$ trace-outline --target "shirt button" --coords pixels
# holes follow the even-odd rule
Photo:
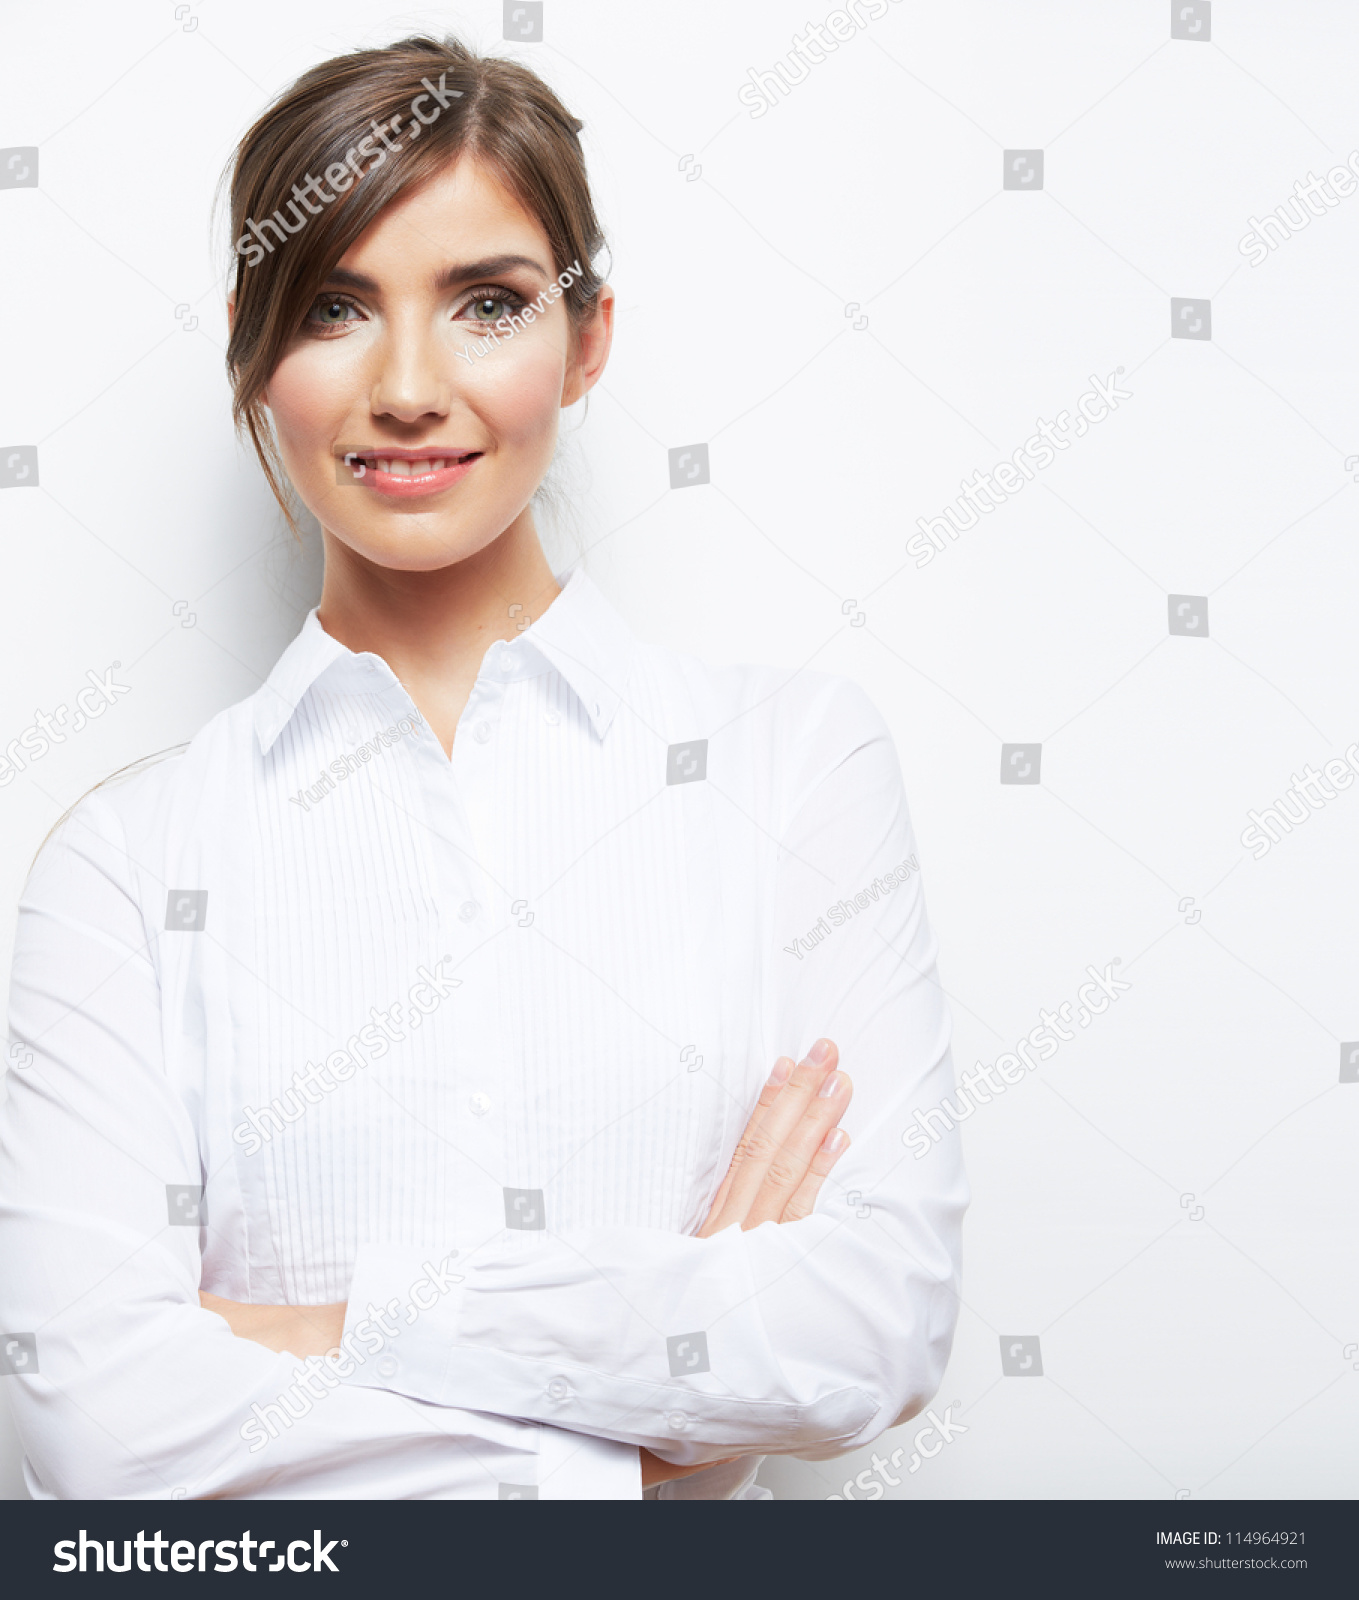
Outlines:
[[[390,1379],[396,1375],[400,1369],[399,1359],[391,1352],[381,1355],[375,1364],[378,1374],[384,1378]]]
[[[487,722],[483,721],[477,724],[474,729],[474,737],[478,743],[484,744],[490,740],[492,731],[490,726]]]
[[[676,1411],[668,1414],[666,1421],[672,1431],[681,1432],[687,1428],[689,1419],[685,1414]]]
[[[471,1096],[468,1103],[473,1113],[478,1116],[485,1116],[491,1109],[492,1103],[490,1097],[484,1093],[478,1092]]]
[[[508,675],[514,671],[516,664],[515,659],[511,652],[507,650],[501,657],[499,668],[502,674]]]
[[[463,903],[459,910],[459,917],[465,923],[469,923],[477,918],[480,912],[480,905],[471,899]]]
[[[544,720],[550,725],[557,725],[560,721],[560,716],[558,712],[552,708],[543,712]]]
[[[570,1395],[570,1386],[563,1377],[555,1377],[548,1383],[548,1394],[555,1401],[565,1401]]]

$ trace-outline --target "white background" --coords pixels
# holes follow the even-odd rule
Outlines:
[[[1355,535],[1358,193],[1250,267],[1237,246],[1249,223],[1359,147],[1359,9],[1340,0],[1216,0],[1209,42],[1170,40],[1170,0],[905,0],[857,33],[760,119],[736,100],[751,68],[769,70],[826,5],[547,0],[543,43],[506,45],[498,3],[397,12],[344,0],[202,0],[70,0],[58,7],[5,6],[0,145],[40,147],[40,187],[0,191],[1,446],[38,444],[41,487],[0,492],[5,593],[0,747],[115,661],[131,693],[0,792],[4,963],[15,900],[36,847],[65,806],[118,765],[189,738],[211,714],[256,689],[319,591],[315,542],[297,553],[229,425],[220,253],[208,228],[212,191],[234,143],[272,94],[323,56],[426,29],[522,56],[581,116],[621,310],[612,368],[564,446],[560,474],[575,507],[548,547],[562,565],[574,549],[640,632],[711,658],[804,663],[862,681],[893,726],[912,803],[960,1070],[994,1059],[1115,957],[1131,990],[1039,1071],[965,1123],[973,1203],[956,1349],[939,1398],[968,1429],[887,1496],[1352,1496],[1359,1492],[1359,1305],[1353,1269],[1359,1086],[1339,1083],[1340,1043],[1358,1038],[1356,791],[1340,795],[1257,862],[1239,842],[1247,815],[1356,738]],[[926,568],[905,553],[916,526],[1117,366],[1133,397]],[[782,1498],[823,1498],[869,1464],[867,1452],[839,1463],[768,1462],[761,1478]],[[1000,746],[1042,740],[1041,785],[1000,786]],[[1212,298],[1212,340],[1170,339],[1172,296]],[[708,442],[711,484],[670,490],[667,448]],[[1001,191],[1005,148],[1045,150],[1043,191]],[[1168,636],[1169,593],[1209,597],[1209,637]],[[1000,1340],[1039,1335],[1044,1377],[1002,1377]],[[21,1496],[17,1443],[4,1423],[0,1482]],[[910,1456],[916,1423],[887,1438]]]

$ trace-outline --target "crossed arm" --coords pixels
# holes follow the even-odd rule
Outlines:
[[[818,1040],[801,1064],[785,1056],[778,1059],[735,1151],[730,1166],[697,1237],[704,1238],[735,1225],[746,1231],[768,1221],[779,1223],[799,1220],[811,1213],[824,1180],[850,1141],[838,1124],[852,1097],[851,1079],[838,1069],[838,1051],[831,1040]],[[337,1349],[344,1330],[347,1302],[305,1306],[248,1304],[199,1291],[201,1306],[223,1318],[236,1336],[296,1357],[325,1356]],[[643,1487],[685,1476],[717,1463],[683,1466],[667,1462],[643,1447],[641,1453]]]
[[[39,1330],[41,1365],[8,1390],[38,1497],[326,1497],[374,1482],[394,1498],[481,1494],[490,1482],[538,1482],[548,1498],[628,1497],[639,1483],[638,1450],[656,1455],[647,1476],[757,1452],[827,1459],[867,1443],[926,1404],[942,1373],[956,1316],[960,1220],[966,1196],[955,1129],[912,1154],[902,1130],[953,1088],[948,1026],[895,755],[885,729],[860,692],[829,685],[799,721],[836,723],[843,751],[828,755],[816,741],[799,742],[767,923],[773,949],[753,1021],[775,1051],[825,1030],[855,1074],[853,1147],[822,1148],[848,1103],[848,1082],[820,1101],[810,1063],[769,1084],[700,1237],[613,1224],[481,1246],[459,1269],[466,1279],[391,1341],[392,1362],[362,1362],[346,1377],[325,1364],[325,1403],[282,1420],[278,1399],[296,1386],[298,1357],[329,1350],[367,1304],[385,1305],[427,1270],[416,1245],[359,1244],[344,1307],[272,1308],[203,1300],[199,1229],[165,1226],[166,1183],[193,1183],[202,1169],[202,1133],[164,1057],[162,989],[145,911],[160,891],[134,864],[149,847],[107,797],[92,795],[42,853],[22,899],[11,993],[11,1036],[24,1053],[0,1115],[0,1326]],[[698,1329],[710,1343],[711,1364],[666,1379],[666,1342]],[[834,926],[810,951],[792,935],[820,920]],[[836,1159],[837,1200],[815,1191]],[[242,1419],[264,1411],[280,1425],[265,1429]]]

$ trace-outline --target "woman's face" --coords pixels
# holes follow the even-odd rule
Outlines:
[[[423,572],[447,566],[483,550],[523,514],[553,457],[561,408],[580,398],[602,373],[611,338],[612,294],[601,290],[599,313],[573,347],[564,298],[548,294],[557,272],[544,231],[483,166],[465,156],[382,212],[331,273],[265,390],[285,468],[302,500],[326,530],[361,557],[383,567]],[[499,320],[539,301],[543,304],[522,331],[490,333]]]

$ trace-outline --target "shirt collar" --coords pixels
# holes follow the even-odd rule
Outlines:
[[[562,676],[579,700],[597,735],[603,739],[624,697],[633,662],[634,638],[626,623],[579,563],[565,573],[554,575],[562,591],[518,639],[533,648]],[[254,698],[253,722],[261,750],[266,756],[312,686],[339,662],[370,662],[395,681],[385,661],[369,652],[355,653],[325,631],[314,607]]]
[[[578,562],[569,572],[556,576],[562,592],[522,635],[554,667],[578,697],[598,736],[603,739],[626,693],[634,659],[635,639],[627,624]]]

